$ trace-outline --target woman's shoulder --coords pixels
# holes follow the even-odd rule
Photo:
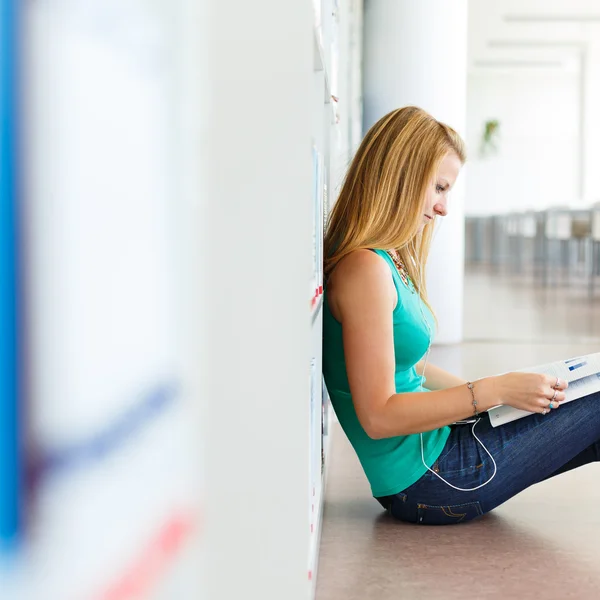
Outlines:
[[[353,251],[340,260],[332,274],[339,273],[343,275],[367,274],[372,273],[385,272],[387,268],[385,261],[375,250],[369,249],[359,249]]]
[[[368,283],[372,283],[373,278],[377,279],[390,276],[390,270],[383,258],[373,250],[367,249],[359,249],[350,253],[340,260],[331,274],[329,278],[329,285],[337,286],[344,285],[357,285]]]
[[[390,269],[385,260],[374,251],[367,249],[360,249],[352,252],[343,258],[336,266],[329,278],[327,287],[329,303],[339,315],[342,311],[342,304],[354,304],[360,299],[367,302],[376,297],[395,295]]]

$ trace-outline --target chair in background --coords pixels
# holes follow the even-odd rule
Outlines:
[[[590,252],[589,281],[589,296],[593,298],[594,292],[595,277],[599,274],[600,266],[600,205],[596,205],[591,212],[590,242],[589,246]]]
[[[491,216],[489,220],[490,240],[488,247],[489,253],[489,263],[494,271],[499,271],[502,267],[510,262],[510,239],[513,229],[511,215],[502,214]]]
[[[582,210],[572,210],[571,238],[569,244],[569,279],[572,280],[575,276],[584,281],[589,278],[591,266],[590,244],[591,236],[591,211],[587,209]]]
[[[534,273],[536,264],[537,254],[537,240],[538,230],[536,213],[532,211],[528,211],[523,213],[519,213],[513,216],[516,222],[517,237],[514,241],[513,255],[515,259],[514,262],[514,268],[516,273],[521,274],[525,272]]]
[[[564,282],[569,260],[569,242],[571,238],[572,228],[572,215],[570,210],[566,208],[553,208],[547,210],[545,216],[545,235],[543,253],[543,259],[542,280],[544,287],[551,283],[557,284],[558,280],[558,272],[560,272],[562,282]]]

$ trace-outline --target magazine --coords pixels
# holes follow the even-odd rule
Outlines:
[[[600,391],[600,352],[582,356],[519,370],[521,372],[543,373],[568,381],[569,385],[565,392],[565,399],[560,403],[563,404],[572,401],[596,392]],[[492,408],[488,412],[491,423],[494,427],[525,417],[533,413],[505,405]]]

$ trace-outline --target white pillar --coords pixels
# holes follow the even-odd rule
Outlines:
[[[465,138],[466,131],[467,49],[467,0],[419,0],[370,0],[365,6],[364,51],[364,127],[365,131],[382,116],[393,109],[408,105],[419,106],[455,129]],[[464,173],[450,197],[449,215],[438,230],[434,240],[428,266],[428,288],[430,299],[440,321],[436,343],[459,343],[462,339],[463,329],[464,229]]]

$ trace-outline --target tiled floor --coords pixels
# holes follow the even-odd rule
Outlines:
[[[486,516],[464,526],[435,528],[414,526],[393,521],[370,495],[368,485],[353,451],[340,428],[335,425],[330,459],[317,588],[317,600],[478,599],[600,599],[600,465],[590,465],[530,488]],[[539,288],[526,278],[509,278],[481,270],[468,273],[465,290],[465,344],[433,348],[430,361],[462,375],[474,378],[588,352],[600,350],[600,301],[591,303],[583,286]]]

